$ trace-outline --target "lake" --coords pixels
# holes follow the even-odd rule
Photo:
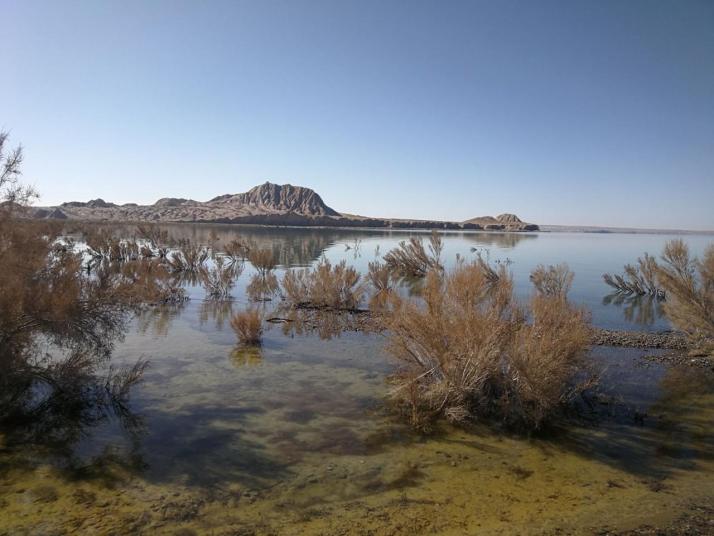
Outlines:
[[[657,351],[596,347],[589,357],[600,372],[604,391],[611,401],[597,421],[576,420],[532,437],[512,435],[479,423],[468,429],[444,426],[427,436],[412,431],[385,407],[386,379],[395,366],[386,351],[384,334],[342,330],[318,325],[267,324],[261,348],[241,349],[229,324],[230,315],[250,305],[245,290],[254,269],[247,263],[228,302],[207,301],[202,287],[187,283],[189,302],[146,310],[135,317],[113,353],[112,366],[148,360],[144,381],[131,392],[131,414],[90,424],[67,423],[67,432],[32,445],[0,444],[0,534],[379,534],[616,534],[646,524],[666,524],[699,505],[714,504],[714,375],[708,369],[671,367],[642,358]],[[670,329],[657,302],[617,298],[601,278],[604,273],[618,272],[645,252],[658,255],[671,236],[661,234],[505,233],[445,233],[443,257],[449,267],[458,255],[469,260],[479,254],[494,262],[506,263],[514,277],[516,294],[525,301],[532,291],[527,275],[539,264],[567,263],[576,274],[570,298],[590,310],[596,327],[635,330]],[[220,245],[240,236],[275,251],[280,263],[278,277],[287,268],[312,265],[323,256],[333,262],[344,260],[361,271],[411,233],[328,229],[294,229],[180,224],[164,226],[173,237]],[[682,236],[697,255],[714,239],[711,235]],[[259,304],[269,318],[280,299]]]

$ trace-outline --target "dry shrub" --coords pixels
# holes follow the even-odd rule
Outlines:
[[[230,297],[230,293],[234,285],[235,279],[240,276],[242,269],[242,265],[227,261],[222,257],[215,257],[213,266],[209,268],[202,266],[199,271],[201,284],[205,288],[208,298],[216,300],[226,299]]]
[[[429,239],[428,252],[421,237],[411,237],[408,242],[403,241],[399,243],[398,247],[393,249],[384,255],[384,260],[391,271],[402,276],[411,277],[424,277],[431,269],[442,269],[440,258],[443,247],[443,245],[440,235],[434,230]]]
[[[618,292],[625,294],[645,295],[648,294],[664,299],[666,291],[658,286],[657,280],[657,276],[659,269],[658,264],[655,258],[645,252],[644,256],[637,259],[637,265],[628,264],[624,266],[624,275],[614,274],[604,274],[603,279],[605,283],[612,287]]]
[[[147,223],[149,224],[137,224],[137,235],[148,243],[148,246],[152,249],[169,246],[170,241],[167,230],[163,230],[153,224]]]
[[[344,260],[334,266],[327,260],[323,259],[313,269],[307,268],[287,271],[283,278],[282,284],[286,300],[292,307],[306,307],[354,310],[358,308],[364,292],[364,288],[360,282],[361,278],[359,273],[352,267],[348,267]]]
[[[115,289],[116,302],[134,306],[179,303],[185,300],[185,290],[176,284],[172,275],[164,265],[150,260],[146,259],[138,261],[123,263],[117,266],[104,266],[97,274],[98,280],[110,278],[106,284]]]
[[[389,332],[389,351],[404,367],[392,380],[395,385],[390,395],[400,408],[406,410],[413,425],[427,429],[434,418],[442,416],[456,422],[480,417],[498,420],[509,426],[529,430],[535,429],[580,390],[574,379],[581,369],[581,358],[588,344],[589,332],[585,313],[571,306],[563,297],[535,294],[528,307],[519,306],[514,300],[512,279],[504,267],[485,269],[478,261],[467,263],[460,261],[449,274],[434,269],[427,274],[421,302],[393,297],[393,308],[386,321]]]
[[[540,264],[530,275],[530,279],[539,294],[546,296],[559,297],[565,298],[570,290],[574,276],[573,272],[569,268],[567,264],[563,263],[558,265],[549,265],[547,268]]]
[[[116,238],[108,229],[92,228],[87,231],[85,235],[85,242],[88,248],[87,252],[96,262],[106,260],[114,262],[124,262],[137,260],[143,256],[153,256],[153,253],[149,255],[143,255],[142,248],[136,241]]]
[[[392,272],[387,265],[376,261],[369,262],[367,278],[375,291],[370,297],[369,304],[370,310],[378,313],[388,306],[389,299],[396,286],[397,282]]]
[[[194,244],[187,241],[183,241],[179,245],[176,251],[173,252],[173,255],[165,257],[168,265],[173,272],[193,272],[198,273],[204,266],[209,257],[209,253],[207,249],[197,244]]]
[[[251,248],[248,243],[238,239],[234,239],[223,246],[223,251],[232,263],[242,262],[246,259]]]
[[[0,421],[29,425],[49,425],[69,407],[75,408],[77,419],[93,422],[108,412],[125,407],[125,395],[143,367],[134,369],[137,374],[111,370],[104,379],[97,372],[109,357],[114,342],[124,334],[129,312],[141,303],[164,301],[173,294],[163,267],[139,261],[101,266],[90,278],[83,269],[81,256],[68,248],[56,246],[61,228],[51,224],[0,219],[0,371]],[[49,342],[53,347],[53,358],[48,358],[43,346]],[[108,381],[112,388],[111,392],[103,387]]]
[[[277,261],[273,252],[271,249],[251,249],[248,253],[248,259],[251,263],[261,275],[265,275],[275,269],[277,265]]]
[[[231,325],[242,344],[249,345],[260,345],[263,332],[262,321],[262,317],[260,313],[257,309],[248,309],[242,312],[236,313],[231,320]]]
[[[2,211],[9,214],[18,211],[22,211],[28,202],[38,196],[36,191],[20,182],[21,170],[21,166],[23,159],[23,151],[22,146],[18,146],[14,149],[7,151],[6,146],[7,140],[9,136],[7,132],[0,130],[0,202],[2,202]]]
[[[691,257],[688,246],[681,240],[677,239],[666,243],[662,256],[662,263],[657,268],[657,279],[667,294],[667,300],[664,306],[665,313],[676,327],[688,334],[696,352],[714,355],[714,244],[707,247],[701,260]]]
[[[124,334],[129,316],[142,298],[154,299],[164,294],[162,287],[166,273],[133,261],[130,268],[103,263],[95,274],[86,274],[81,256],[68,241],[61,241],[62,225],[56,222],[23,221],[14,218],[16,206],[30,197],[31,191],[19,184],[21,153],[19,149],[7,155],[2,151],[7,136],[0,132],[0,202],[0,238],[0,420],[6,440],[11,436],[31,434],[33,439],[71,435],[81,427],[105,421],[112,413],[123,421],[129,416],[126,404],[130,386],[139,381],[145,365],[141,361],[131,368],[116,370],[106,365],[115,341]]]

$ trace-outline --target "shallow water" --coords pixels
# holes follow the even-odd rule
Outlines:
[[[570,233],[546,232],[532,233],[461,232],[445,232],[443,258],[447,266],[452,265],[458,254],[468,260],[480,254],[494,262],[507,262],[514,279],[516,293],[525,300],[533,291],[528,276],[537,265],[567,263],[576,275],[569,298],[592,311],[592,322],[600,328],[658,330],[670,328],[657,305],[645,299],[625,298],[620,302],[601,278],[606,273],[622,273],[624,264],[633,263],[646,252],[658,256],[669,239],[682,238],[689,245],[693,255],[700,255],[708,244],[714,242],[714,234]],[[369,262],[379,258],[403,240],[416,235],[428,238],[427,232],[339,229],[309,229],[257,227],[228,225],[196,225],[176,224],[163,226],[175,238],[187,238],[208,245],[213,234],[219,245],[240,237],[253,240],[261,247],[272,247],[282,267],[307,266],[324,256],[334,263],[343,259],[361,271],[366,271]],[[235,296],[240,300],[244,297],[237,288]],[[203,297],[200,289],[193,297]]]
[[[238,349],[227,315],[246,306],[245,285],[252,272],[247,268],[239,279],[231,304],[204,303],[201,288],[190,288],[192,299],[184,307],[149,311],[136,318],[112,357],[114,366],[144,358],[151,364],[130,398],[133,416],[84,427],[66,425],[71,431],[39,446],[5,444],[0,453],[0,534],[557,534],[590,534],[606,529],[619,531],[645,524],[665,524],[695,504],[713,504],[714,492],[714,377],[702,369],[670,368],[641,359],[648,351],[598,348],[590,354],[610,398],[596,423],[578,420],[533,438],[513,437],[482,425],[469,430],[445,427],[426,437],[414,433],[385,410],[386,378],[393,366],[384,350],[383,335],[349,332],[326,338],[315,332],[293,333],[285,325],[270,324],[260,350]],[[527,273],[538,263],[568,262],[576,273],[573,298],[593,308],[593,320],[601,326],[634,328],[618,308],[601,303],[607,288],[599,279],[602,272],[618,270],[643,251],[659,251],[666,238],[660,235],[448,235],[445,256],[474,255],[470,247],[487,248],[492,259],[510,260],[520,294],[527,296]],[[323,255],[365,268],[378,243],[383,254],[404,234],[255,229],[254,237],[281,250],[284,264],[306,265]],[[173,231],[207,238],[210,226],[173,226]],[[686,237],[695,250],[704,248],[706,237]],[[221,241],[240,230],[218,226]],[[659,319],[645,329],[664,325]]]

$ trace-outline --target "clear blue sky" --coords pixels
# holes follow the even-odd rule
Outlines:
[[[366,215],[460,220],[479,215],[512,212],[537,223],[714,229],[714,1],[666,1],[364,1],[71,1],[0,0],[2,66],[0,70],[0,127],[11,131],[11,142],[22,142],[26,148],[25,178],[42,192],[42,205],[101,197],[108,201],[149,203],[164,195],[205,200],[219,194],[240,192],[267,180],[311,186],[336,210]]]

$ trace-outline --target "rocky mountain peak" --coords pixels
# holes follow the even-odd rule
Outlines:
[[[287,184],[280,185],[267,182],[253,188],[245,193],[233,195],[228,200],[231,204],[236,203],[255,206],[268,211],[275,211],[286,212],[310,216],[339,216],[338,212],[327,206],[319,195],[313,189]]]
[[[506,213],[499,215],[496,219],[500,222],[505,224],[509,224],[522,223],[522,221],[515,214]]]

